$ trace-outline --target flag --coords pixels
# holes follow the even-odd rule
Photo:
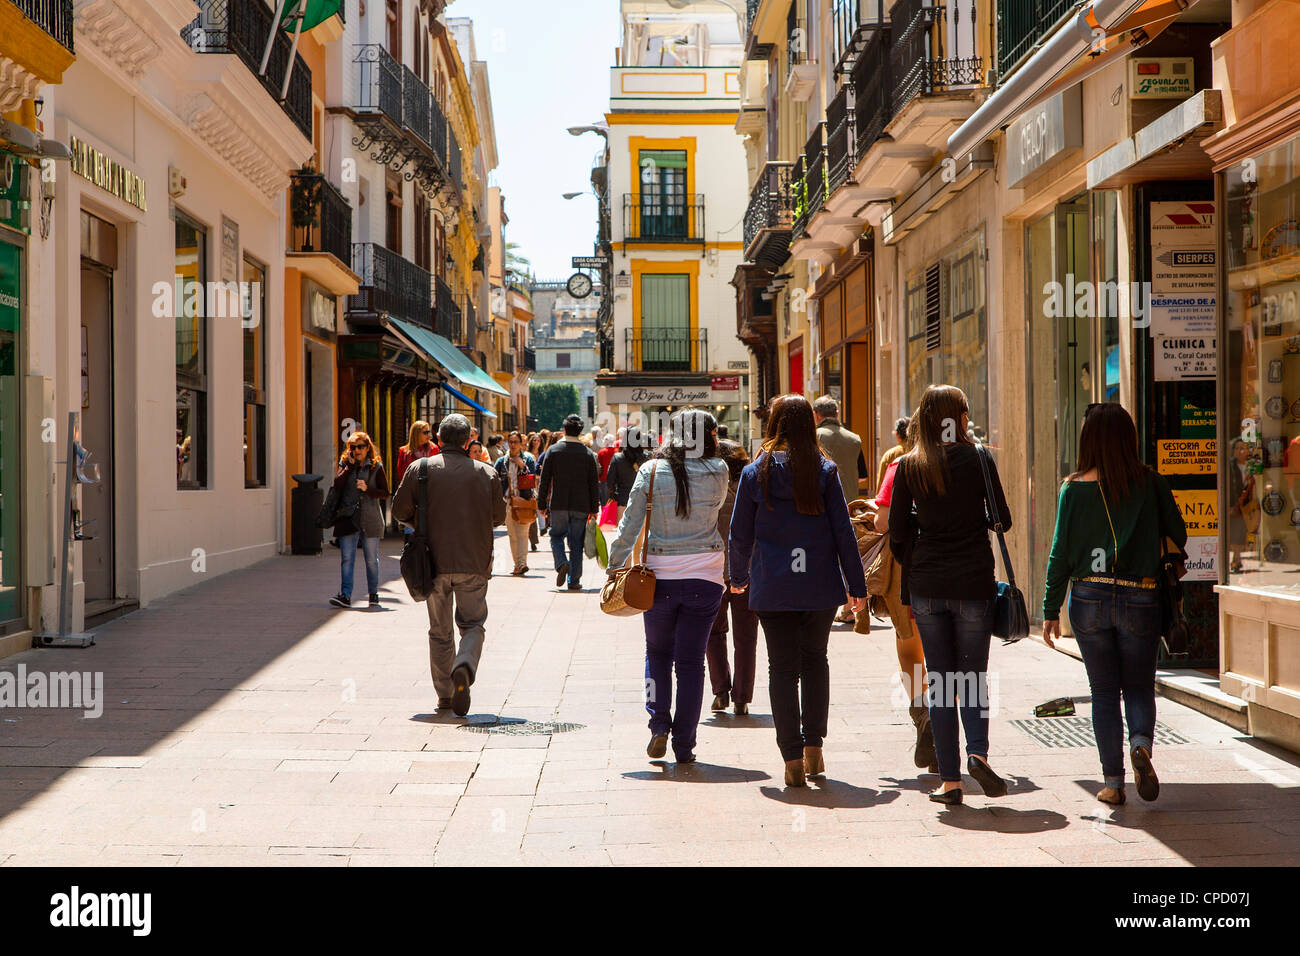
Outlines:
[[[288,33],[298,32],[298,18],[302,18],[301,30],[305,33],[339,13],[342,0],[287,0],[281,20],[281,24]]]

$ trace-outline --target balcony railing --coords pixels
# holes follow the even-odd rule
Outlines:
[[[863,156],[882,134],[886,125],[894,114],[891,81],[891,64],[889,55],[891,31],[889,26],[871,29],[861,53],[854,62],[850,80],[855,92],[855,115],[858,158]]]
[[[523,347],[521,355],[521,368],[528,371],[536,371],[536,354],[534,349],[530,347]]]
[[[258,77],[266,41],[273,28],[273,12],[260,0],[203,0],[198,4],[201,14],[181,31],[182,38],[198,53],[235,54],[277,102],[305,137],[312,139],[312,79],[310,70],[300,55],[293,54],[293,71],[285,101],[280,102],[280,92],[285,74],[290,64],[291,40],[282,30],[276,30],[266,74]]]
[[[793,196],[791,184],[793,164],[788,162],[769,162],[763,168],[753,188],[744,219],[744,235],[745,258],[750,261],[762,261],[758,257],[763,254],[763,248],[775,234],[781,234],[787,247],[793,220]]]
[[[70,52],[74,52],[74,7],[73,0],[10,0],[20,12]]]
[[[440,277],[435,276],[431,278],[434,298],[433,307],[433,330],[458,345],[465,344],[462,311],[455,301],[454,295],[449,285]]]
[[[920,0],[897,0],[892,12],[892,29],[890,60],[893,111],[896,116],[914,97],[948,89],[978,85],[984,82],[983,58],[975,54],[977,49],[975,0],[950,0],[946,6],[929,5]],[[949,17],[953,24],[949,32]]]
[[[351,263],[352,208],[340,192],[320,173],[300,171],[292,175],[290,204],[294,230],[294,252],[330,252],[345,264]]]
[[[1063,18],[1078,6],[1078,0],[997,0],[997,66],[999,82],[1025,58],[1054,28]]]
[[[854,89],[851,83],[845,83],[828,105],[826,116],[826,156],[827,194],[833,193],[851,174],[856,163],[857,147]]]
[[[403,77],[401,65],[379,44],[359,45],[354,61],[358,68],[359,86],[356,107],[359,111],[382,113],[398,125],[402,125],[403,109]]]
[[[498,360],[498,367],[501,372],[511,375],[515,375],[515,357],[513,352],[503,350],[499,353]]]
[[[793,180],[793,232],[796,237],[805,233],[807,224],[825,202],[827,191],[825,137],[826,123],[819,123],[807,143],[796,170],[797,179]]]
[[[667,191],[666,192],[624,194],[624,240],[630,242],[667,242],[704,243],[704,196]]]
[[[803,0],[791,0],[787,18],[787,34],[786,77],[796,66],[806,63],[809,58],[809,40],[805,18],[802,14]]]
[[[361,279],[358,294],[349,297],[348,311],[363,313],[386,313],[400,319],[418,324],[426,328],[430,327],[431,306],[431,275],[407,259],[376,243],[354,243],[352,247],[352,268]]]
[[[687,330],[641,330],[627,329],[625,340],[627,370],[633,371],[704,371],[708,369],[707,350],[707,329],[693,333]]]

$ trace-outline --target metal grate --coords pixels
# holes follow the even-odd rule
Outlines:
[[[585,729],[585,725],[568,722],[550,721],[542,722],[513,717],[504,717],[493,715],[475,715],[468,718],[462,729],[474,733],[519,735],[520,736],[549,735]]]
[[[1021,719],[1009,721],[1014,727],[1043,746],[1051,748],[1091,748],[1096,746],[1091,716],[1073,716],[1069,717]],[[1168,746],[1190,744],[1191,741],[1161,722],[1155,724],[1154,743]]]

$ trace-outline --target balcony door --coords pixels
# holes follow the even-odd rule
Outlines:
[[[638,156],[640,172],[640,239],[683,239],[688,237],[687,170],[687,153],[683,150],[640,150]]]
[[[641,321],[638,347],[641,369],[659,371],[690,371],[692,367],[690,320],[689,275],[683,274],[642,275],[641,282]]]

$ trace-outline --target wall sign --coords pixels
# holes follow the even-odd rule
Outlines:
[[[146,184],[142,178],[124,166],[74,136],[70,141],[72,171],[113,195],[143,211],[147,211]]]
[[[223,282],[238,282],[240,278],[239,269],[239,227],[237,223],[223,215],[221,222],[221,278]]]
[[[1014,187],[1066,150],[1082,147],[1081,85],[1075,85],[1033,108],[1008,126],[1006,136],[1008,186]]]
[[[309,330],[333,335],[336,330],[336,298],[322,291],[320,287],[313,283],[307,286],[307,300],[308,306],[306,313]]]
[[[1215,206],[1213,201],[1153,202],[1150,206],[1150,237],[1152,261],[1151,295],[1149,305],[1155,381],[1211,380],[1215,378],[1217,368]]]
[[[1217,503],[1217,489],[1173,489],[1173,495],[1176,503],[1183,516],[1189,537],[1200,536],[1218,536]]]
[[[1189,474],[1212,475],[1217,471],[1216,439],[1162,439],[1157,441],[1157,469],[1160,474],[1169,475],[1185,475]]]
[[[1192,57],[1143,57],[1131,56],[1129,60],[1129,99],[1154,99],[1185,98],[1194,94],[1194,62]]]
[[[718,376],[708,383],[623,387],[607,387],[605,397],[605,403],[612,406],[621,404],[640,405],[734,404],[739,401],[739,376]],[[714,382],[724,383],[728,381],[736,382],[734,386],[712,384]]]

